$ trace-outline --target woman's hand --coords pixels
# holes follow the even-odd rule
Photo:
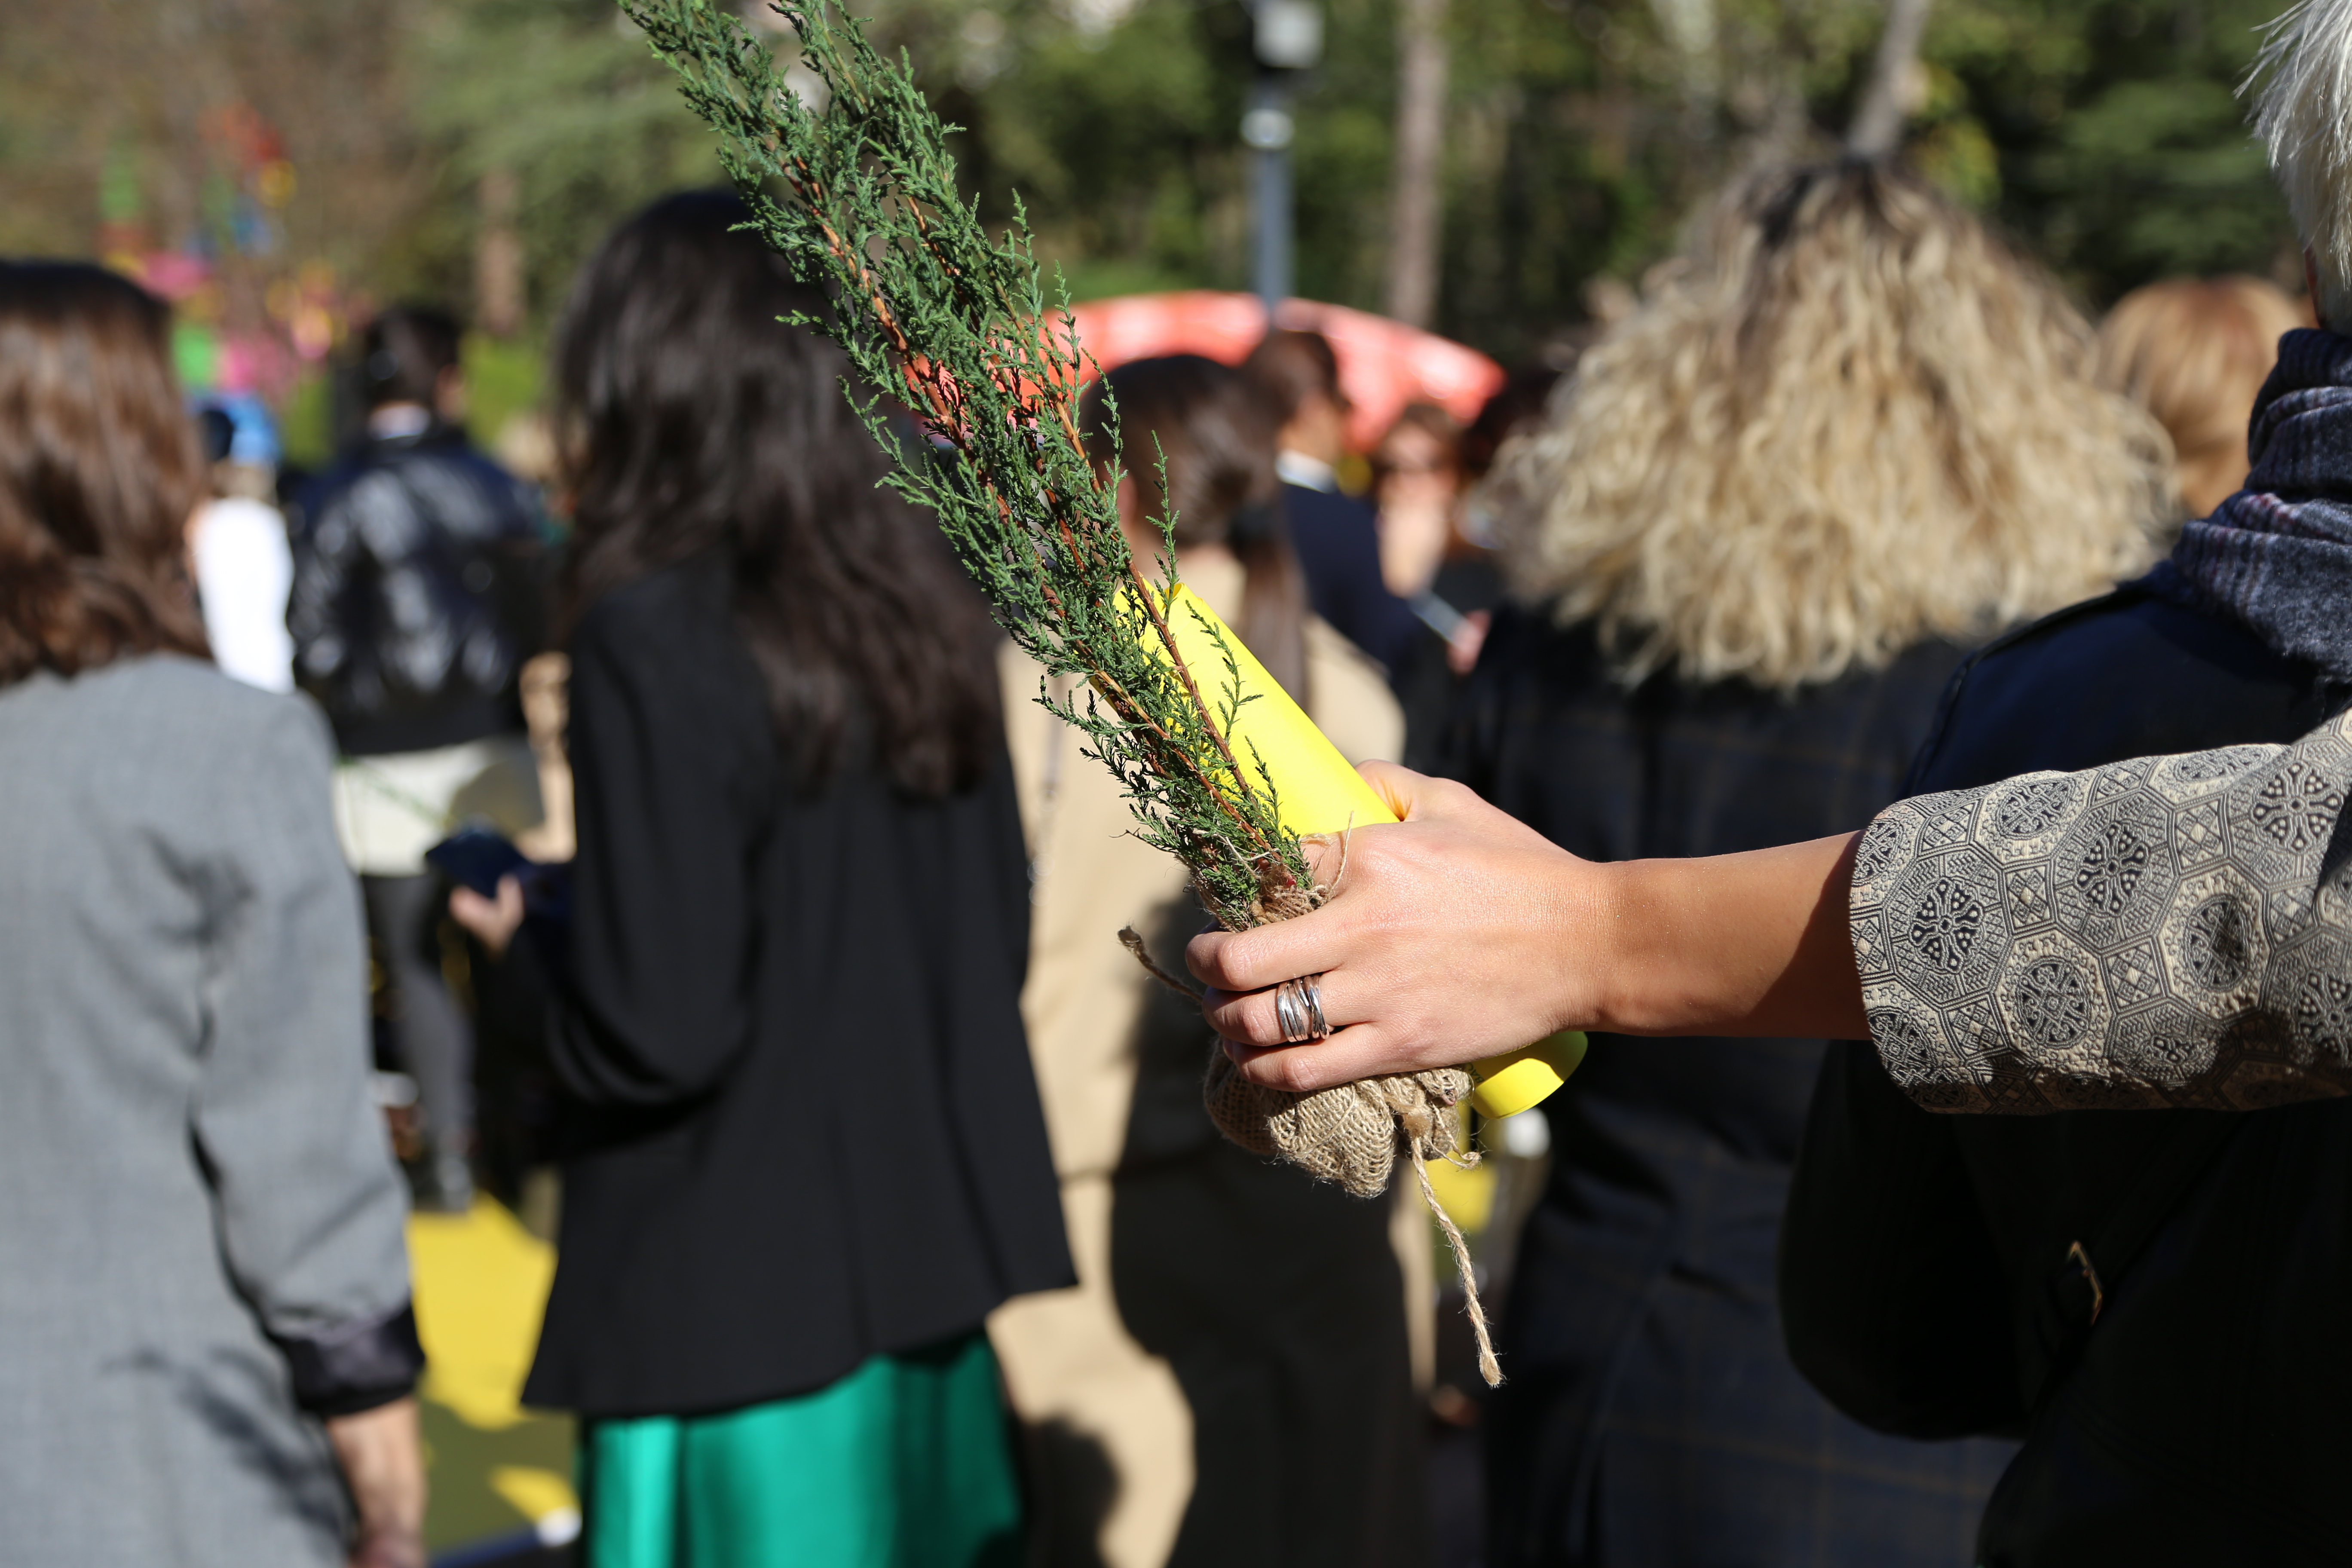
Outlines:
[[[1845,916],[1853,835],[1707,859],[1593,863],[1570,856],[1462,786],[1376,763],[1360,770],[1405,820],[1354,831],[1334,899],[1313,914],[1243,932],[1208,932],[1191,942],[1187,963],[1211,988],[1202,1007],[1246,1078],[1272,1087],[1310,1091],[1368,1076],[1465,1064],[1517,1048],[1565,1027],[1640,1034],[1860,1035],[1864,1027]],[[1283,1046],[1271,988],[1290,977],[1318,973],[1332,1037],[1311,1044]],[[1321,868],[1332,868],[1337,848],[1324,848]]]
[[[423,1530],[426,1494],[416,1400],[407,1396],[361,1413],[329,1419],[323,1423],[358,1511],[358,1527],[349,1557],[350,1568],[426,1568]]]
[[[1571,961],[1580,933],[1602,922],[1605,869],[1570,855],[1462,786],[1376,762],[1360,770],[1405,821],[1352,830],[1339,868],[1338,846],[1314,847],[1322,876],[1339,870],[1338,896],[1314,914],[1243,932],[1210,932],[1192,940],[1187,964],[1209,987],[1204,1011],[1249,1079],[1286,1089],[1314,1089],[1370,1075],[1458,1064],[1511,1050],[1595,1015],[1591,969]],[[1318,973],[1326,1017],[1339,1033],[1312,1046],[1282,1046],[1270,989],[1285,979]]]
[[[494,959],[503,957],[524,917],[526,905],[519,879],[511,874],[499,879],[495,900],[461,886],[451,890],[449,912],[458,924],[477,938]]]

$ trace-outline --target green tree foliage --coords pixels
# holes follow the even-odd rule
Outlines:
[[[2182,0],[2168,7],[2134,1],[2080,8],[2012,3],[2014,11],[1958,11],[1942,38],[1946,57],[2000,160],[2000,216],[2101,303],[2157,275],[2246,270],[2291,280],[2299,276],[2290,226],[2233,90],[2254,58],[2259,28],[2284,8],[2267,0]]]
[[[434,209],[449,226],[437,256],[440,292],[461,299],[468,283],[463,268],[478,236],[478,183],[494,171],[509,171],[520,184],[515,225],[522,242],[531,318],[543,323],[559,308],[573,270],[608,229],[630,211],[667,191],[720,178],[707,131],[681,103],[671,76],[653,57],[640,30],[609,0],[428,0],[417,16],[407,65],[417,131],[437,155]]]
[[[1670,249],[1691,206],[1725,178],[1761,159],[1833,154],[1885,13],[1876,0],[1454,0],[1440,328],[1512,360],[1585,318],[1588,283],[1601,275],[1632,282]],[[2273,0],[2181,0],[2168,11],[2117,0],[1940,0],[1929,24],[1920,98],[1906,152],[1933,177],[2042,253],[2095,306],[2147,279],[2182,271],[2280,271],[2292,248],[2284,214],[2233,95]],[[1027,201],[1045,253],[1066,260],[1078,295],[1157,286],[1246,287],[1247,163],[1234,134],[1251,68],[1246,16],[1234,0],[881,0],[878,34],[913,52],[920,79],[970,132],[959,145],[968,180],[997,203],[1016,188]],[[1368,309],[1377,303],[1384,258],[1395,66],[1393,0],[1328,0],[1327,54],[1297,106],[1301,291]]]
[[[301,182],[284,219],[290,249],[325,257],[372,292],[470,299],[483,174],[514,174],[531,321],[543,325],[579,259],[610,225],[661,189],[718,177],[709,143],[639,37],[607,0],[381,0],[362,7],[301,0],[94,0],[72,6],[0,1],[0,247],[88,249],[118,186],[167,239],[201,226],[204,114],[222,102],[250,101],[281,131]],[[1594,277],[1637,282],[1706,191],[1758,159],[1833,151],[1884,16],[1883,0],[1452,0],[1440,328],[1512,360],[1582,320]],[[2049,258],[2094,305],[2160,274],[2237,269],[2292,274],[2292,240],[2232,92],[2278,0],[1935,0],[1908,153],[1932,175]],[[1252,65],[1242,0],[860,0],[877,46],[908,49],[927,95],[966,132],[951,142],[966,183],[1001,214],[1014,189],[1026,199],[1043,255],[1064,265],[1078,297],[1160,287],[1247,285],[1248,164],[1237,131]],[[1373,307],[1384,268],[1395,79],[1395,0],[1327,0],[1327,48],[1297,102],[1300,287],[1312,296]],[[776,18],[741,0],[755,30]]]

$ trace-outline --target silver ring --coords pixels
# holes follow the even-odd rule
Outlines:
[[[1305,1043],[1324,1039],[1332,1033],[1324,1011],[1318,974],[1286,980],[1276,987],[1275,1001],[1282,1041],[1286,1044]]]
[[[1298,993],[1296,981],[1286,981],[1276,987],[1275,1001],[1281,1040],[1285,1043],[1300,1043],[1309,1038],[1303,1001]]]

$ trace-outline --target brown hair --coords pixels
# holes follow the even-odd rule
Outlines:
[[[1263,393],[1278,425],[1287,425],[1310,395],[1321,395],[1345,409],[1350,405],[1341,387],[1336,353],[1328,339],[1317,331],[1277,329],[1267,333],[1246,358],[1242,368]]]
[[[1491,470],[1504,444],[1511,437],[1541,423],[1551,397],[1567,373],[1549,363],[1534,363],[1511,371],[1503,385],[1487,398],[1471,423],[1464,428],[1460,440],[1460,463],[1465,482],[1475,482]]]
[[[2151,283],[2126,295],[2109,312],[2099,331],[2099,375],[2103,384],[2141,403],[2165,428],[2173,443],[2179,489],[2189,516],[2204,517],[2242,485],[2248,469],[2247,426],[2256,396],[2275,362],[2277,341],[2284,331],[2312,324],[2303,304],[2261,278],[2236,275],[2207,279],[2175,279]]]
[[[167,307],[112,272],[85,263],[0,263],[0,687],[45,668],[69,676],[136,653],[173,651],[208,657],[184,556],[184,525],[206,490],[195,425],[184,408],[169,363]]]
[[[1434,404],[1417,401],[1405,405],[1377,443],[1370,458],[1376,478],[1387,470],[1390,460],[1387,456],[1388,443],[1402,430],[1413,429],[1427,435],[1439,444],[1446,468],[1460,471],[1465,428],[1447,410]]]
[[[1244,374],[1202,356],[1181,354],[1129,362],[1105,377],[1118,407],[1119,443],[1111,443],[1101,384],[1088,389],[1080,411],[1092,458],[1106,468],[1115,460],[1137,486],[1146,517],[1160,515],[1160,472],[1165,458],[1165,506],[1174,516],[1178,548],[1223,542],[1246,571],[1244,602],[1234,632],[1274,678],[1303,706],[1307,700],[1305,643],[1307,599],[1303,574],[1280,519],[1274,429],[1266,420],[1262,401]]]

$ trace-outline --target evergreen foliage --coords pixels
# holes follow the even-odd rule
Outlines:
[[[893,461],[892,487],[937,513],[944,533],[1013,640],[1053,673],[1082,678],[1084,703],[1038,700],[1076,727],[1129,793],[1142,838],[1185,862],[1211,914],[1231,929],[1261,922],[1267,901],[1311,884],[1297,837],[1281,826],[1272,780],[1255,758],[1236,758],[1223,741],[1244,698],[1229,642],[1223,671],[1188,668],[1169,619],[1192,611],[1178,597],[1171,516],[1160,517],[1164,574],[1152,582],[1133,556],[1118,521],[1118,471],[1099,472],[1087,457],[1076,413],[1088,369],[1060,292],[1049,310],[1021,209],[1000,238],[960,195],[943,124],[916,86],[908,62],[885,60],[853,21],[830,18],[820,5],[778,5],[802,41],[801,67],[822,87],[822,112],[803,102],[768,46],[709,0],[624,0],[625,8],[678,76],[688,103],[719,132],[720,160],[751,203],[761,237],[837,301],[829,320],[805,321],[841,344],[866,386],[852,401]],[[893,418],[897,407],[912,410],[927,440],[907,441]]]

